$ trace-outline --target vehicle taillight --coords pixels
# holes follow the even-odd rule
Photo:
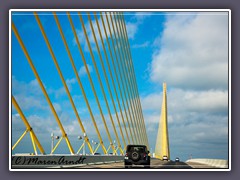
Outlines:
[[[146,157],[146,153],[144,153],[143,156]]]
[[[128,156],[127,152],[125,155],[126,156]]]

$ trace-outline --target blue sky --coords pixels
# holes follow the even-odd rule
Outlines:
[[[212,13],[202,12],[125,12],[124,15],[127,28],[133,62],[150,146],[154,151],[161,107],[162,97],[162,83],[167,82],[168,98],[168,116],[171,158],[178,156],[185,161],[191,154],[193,158],[228,158],[228,14],[224,12],[216,12]],[[31,12],[23,13],[15,12],[12,18],[39,74],[70,139],[75,150],[81,145],[76,136],[81,135],[81,131],[52,59],[37,24],[35,18]],[[23,111],[36,133],[46,152],[50,152],[51,142],[50,136],[51,132],[60,135],[59,129],[34,75],[12,31],[12,92]],[[73,71],[63,43],[52,14],[48,12],[41,12],[39,16],[63,74],[85,128],[90,139],[98,140],[81,92]],[[69,23],[65,13],[60,13],[58,17],[79,74],[106,146],[109,144],[91,88]],[[73,20],[95,87],[107,121],[110,122],[95,70],[84,37],[78,16],[72,15]],[[23,123],[13,106],[12,113],[12,143],[14,143],[25,129]],[[111,109],[116,125],[116,119],[97,53],[95,46],[93,50]],[[26,137],[13,152],[33,152],[28,135]],[[92,44],[94,42],[91,34],[89,23],[85,14],[83,18]],[[68,153],[65,141],[61,143],[56,153]],[[112,128],[110,128],[111,135],[114,140],[115,138]]]

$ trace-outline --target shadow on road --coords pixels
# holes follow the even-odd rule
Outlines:
[[[179,162],[169,161],[167,162],[166,162],[161,165],[154,165],[150,168],[165,169],[192,169],[192,167],[187,164],[183,162]]]
[[[168,162],[164,162],[157,164],[152,164],[150,167],[150,169],[192,169],[192,167],[183,162],[179,162],[169,161]],[[145,167],[140,165],[132,165],[134,166],[129,166],[129,169],[149,169],[149,167]]]

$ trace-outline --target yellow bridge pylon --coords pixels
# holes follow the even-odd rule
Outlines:
[[[167,112],[167,87],[166,83],[163,83],[163,99],[162,104],[161,115],[159,123],[158,133],[157,135],[155,151],[155,157],[162,160],[163,160],[164,155],[165,157],[166,155],[169,160],[170,158],[169,140],[168,133],[168,129]]]

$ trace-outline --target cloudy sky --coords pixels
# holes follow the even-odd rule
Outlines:
[[[127,12],[124,13],[138,88],[144,115],[151,150],[155,149],[156,138],[162,100],[162,83],[167,82],[169,138],[171,159],[177,156],[184,160],[188,159],[190,155],[194,158],[228,158],[228,32],[228,14],[223,12]],[[32,13],[22,14],[16,13],[11,17],[20,34],[47,91],[75,150],[82,144],[76,137],[82,134],[66,93],[34,17]],[[60,131],[34,75],[13,33],[12,34],[12,92],[47,153],[51,150],[51,131],[60,136]],[[39,14],[39,16],[50,42],[87,133],[90,139],[98,140],[88,111],[65,49],[53,17],[51,13]],[[77,67],[79,76],[83,84],[85,91],[106,146],[108,146],[108,141],[96,102],[93,95],[84,66],[79,55],[76,42],[66,15],[58,15],[61,25]],[[72,18],[76,28],[80,42],[85,54],[90,72],[107,122],[110,122],[95,70],[89,54],[87,44],[84,40],[84,36],[78,17],[73,15]],[[13,145],[23,132],[25,128],[16,110],[12,106],[12,143]],[[33,152],[28,134],[13,152]],[[87,17],[83,16],[91,44],[94,42]],[[55,153],[68,153],[66,142],[62,142]],[[101,79],[104,79],[95,47],[92,47],[100,70]],[[108,92],[107,94],[113,117],[116,123],[116,118]],[[112,128],[110,128],[111,136],[115,138]],[[106,83],[102,81],[107,92]],[[92,16],[94,27],[96,22]],[[99,35],[97,38],[100,44]]]

